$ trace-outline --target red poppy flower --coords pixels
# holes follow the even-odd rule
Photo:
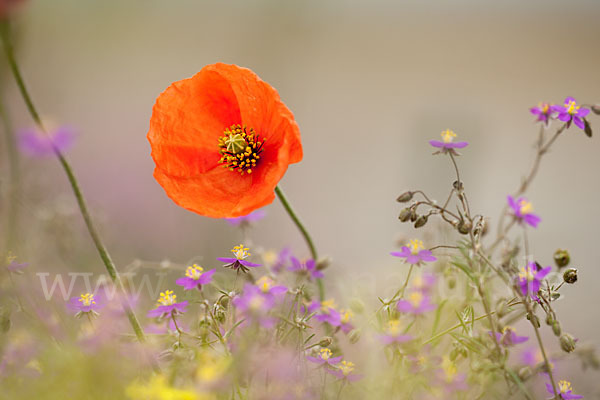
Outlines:
[[[202,215],[218,218],[228,218],[242,216],[273,201],[275,187],[286,171],[289,164],[302,161],[302,149],[299,129],[290,110],[282,103],[276,90],[248,69],[219,63],[207,66],[191,78],[172,83],[158,98],[153,109],[148,136],[156,166],[153,176],[176,204]]]

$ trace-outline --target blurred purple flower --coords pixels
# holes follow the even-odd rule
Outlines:
[[[511,347],[511,346],[525,342],[530,338],[526,336],[518,336],[513,328],[509,326],[506,326],[501,333],[497,332],[495,333],[496,341],[500,344],[505,347]],[[490,331],[489,333],[493,338],[494,333]]]
[[[329,299],[321,302],[315,301],[311,302],[308,308],[308,313],[317,312],[314,317],[317,321],[321,322],[328,323],[333,326],[341,326],[341,314],[337,311],[335,307],[335,303],[333,299]]]
[[[284,248],[278,253],[272,251],[268,251],[262,254],[263,259],[265,263],[270,269],[272,271],[277,274],[281,272],[281,270],[285,268],[291,255],[291,250],[288,248]]]
[[[351,382],[359,380],[363,377],[357,374],[353,374],[355,367],[354,363],[347,361],[341,361],[341,363],[336,366],[336,369],[327,369],[326,371],[331,374],[342,380]]]
[[[531,295],[531,299],[538,300],[537,294],[540,288],[541,280],[545,278],[551,271],[552,267],[548,266],[542,269],[538,270],[537,266],[535,262],[530,262],[526,266],[521,268],[517,278],[517,282],[523,296]]]
[[[333,366],[338,363],[342,360],[342,356],[332,357],[332,353],[330,349],[326,348],[321,348],[318,353],[317,357],[309,356],[306,357],[308,360],[319,365]]]
[[[467,147],[468,142],[453,142],[454,138],[457,136],[452,130],[447,129],[441,133],[442,141],[434,140],[429,141],[431,146],[442,149],[439,151],[444,153],[449,152],[456,155],[457,154],[454,149]]]
[[[390,320],[384,334],[380,335],[380,339],[385,345],[396,344],[407,342],[413,339],[412,335],[407,335],[403,333],[403,327],[400,321],[396,319]]]
[[[451,393],[456,391],[460,391],[467,390],[468,387],[465,381],[466,377],[464,373],[459,373],[456,364],[452,361],[446,356],[444,356],[441,363],[441,369],[437,370],[437,375],[436,375],[438,383],[439,384],[444,387],[446,391]]]
[[[537,215],[533,213],[533,208],[531,203],[524,197],[520,197],[515,200],[510,194],[507,198],[508,203],[518,221],[522,223],[523,222],[535,228],[536,228],[540,221],[541,223],[541,218]]]
[[[264,276],[257,280],[256,285],[261,291],[264,295],[268,295],[277,298],[286,293],[287,293],[288,289],[285,285],[277,285],[273,279],[268,276]]]
[[[299,274],[306,275],[309,280],[323,278],[324,274],[316,268],[316,263],[314,259],[310,259],[303,263],[299,261],[296,257],[291,257],[292,265],[287,269],[290,271],[295,272]]]
[[[98,296],[90,293],[86,293],[79,296],[71,298],[67,304],[67,308],[68,308],[72,311],[76,312],[76,316],[80,316],[83,314],[90,313],[93,315],[97,314],[100,309],[104,307],[104,302],[100,300]]]
[[[157,304],[156,308],[150,310],[147,314],[148,317],[171,317],[175,315],[184,313],[188,304],[188,301],[176,302],[176,296],[171,290],[166,290],[165,292],[161,292]]]
[[[580,399],[584,397],[581,395],[576,395],[572,393],[573,390],[570,382],[565,380],[560,380],[557,384],[557,389],[560,395],[560,398],[565,400]],[[554,391],[552,386],[550,383],[546,383],[546,388],[548,393],[554,396]],[[550,398],[553,399],[554,397]]]
[[[18,140],[19,148],[25,153],[34,157],[44,157],[54,155],[54,150],[55,148],[61,152],[65,152],[71,148],[73,144],[75,135],[73,129],[67,126],[63,126],[51,131],[46,134],[34,128],[22,130],[19,134]]]
[[[402,247],[402,251],[398,252],[391,252],[390,255],[397,257],[405,258],[405,263],[416,265],[420,265],[425,262],[432,262],[438,259],[432,255],[431,251],[424,249],[423,241],[416,239],[412,239],[407,245]]]
[[[436,277],[433,273],[423,272],[422,274],[415,277],[411,283],[413,289],[420,291],[424,293],[430,294],[436,283]]]
[[[234,218],[226,218],[226,220],[230,225],[234,226],[245,227],[264,218],[266,215],[266,211],[260,209],[252,212],[248,215]]]
[[[536,107],[529,108],[532,114],[537,116],[537,121],[542,122],[548,124],[552,116],[553,110],[553,105],[549,103],[542,102]]]
[[[412,290],[409,294],[407,299],[402,299],[398,301],[397,306],[398,311],[418,315],[432,310],[436,307],[431,301],[429,295],[418,290]]]
[[[257,264],[244,260],[252,254],[249,252],[249,248],[243,247],[245,245],[241,244],[234,247],[231,251],[235,256],[234,258],[224,257],[217,258],[217,260],[226,263],[225,268],[231,268],[235,270],[240,270],[243,272],[247,272],[250,270],[247,268],[252,268],[261,266],[261,264]]]
[[[552,110],[558,113],[557,117],[559,120],[567,123],[567,126],[570,126],[571,122],[581,129],[585,129],[585,125],[583,119],[585,117],[589,114],[590,110],[577,105],[576,100],[572,97],[567,97],[564,102],[564,105],[556,105],[552,107]]]
[[[268,329],[273,327],[277,323],[275,319],[268,316],[268,312],[275,306],[275,297],[272,295],[267,295],[257,286],[250,284],[246,284],[241,295],[234,297],[232,301],[233,305],[241,312],[244,317],[257,322],[263,327]]]
[[[204,272],[203,268],[195,264],[191,265],[193,266],[188,266],[186,270],[185,277],[180,278],[176,280],[175,284],[182,286],[185,290],[189,290],[196,289],[201,290],[202,286],[211,282],[212,280],[212,276],[215,272],[215,268],[209,271]]]
[[[17,273],[22,273],[22,270],[30,264],[26,263],[21,263],[17,262],[17,257],[10,252],[9,252],[6,258],[6,267],[9,271]]]

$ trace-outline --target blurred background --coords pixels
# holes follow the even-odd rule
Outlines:
[[[327,285],[341,291],[361,291],[367,281],[371,297],[397,283],[389,278],[401,273],[398,261],[388,255],[402,237],[424,236],[396,220],[401,207],[394,199],[407,189],[421,189],[443,202],[455,174],[447,157],[433,157],[428,141],[449,127],[470,144],[458,161],[473,210],[489,217],[493,230],[507,193],[515,191],[531,164],[538,127],[528,109],[542,101],[561,103],[566,96],[574,96],[581,103],[600,103],[599,65],[600,1],[478,1],[266,1],[133,0],[129,1],[31,0],[16,19],[18,59],[38,108],[48,119],[77,128],[76,144],[68,155],[118,266],[137,260],[184,262],[202,256],[209,264],[242,239],[240,232],[223,221],[197,216],[174,205],[151,176],[154,166],[146,136],[152,106],[158,94],[173,82],[193,75],[205,65],[219,61],[249,67],[277,89],[301,128],[305,156],[302,163],[291,166],[281,184],[313,236],[321,253],[333,257]],[[600,338],[600,322],[596,294],[600,280],[597,252],[600,223],[599,138],[589,139],[575,126],[562,135],[545,161],[528,195],[544,221],[529,239],[537,260],[550,265],[555,248],[568,248],[581,277],[577,285],[565,289],[565,299],[556,305],[564,327],[583,341]],[[37,272],[52,269],[103,271],[75,207],[66,180],[56,160],[21,158],[24,189],[21,200],[21,249]],[[277,201],[265,209],[269,215],[252,230],[253,241],[267,248],[291,247],[301,256],[308,256],[303,241]],[[32,123],[11,79],[3,78],[3,96],[16,128],[28,127]],[[89,265],[73,265],[82,258],[55,255],[58,241],[64,254],[89,255]],[[571,377],[584,394],[595,386],[590,379]],[[592,127],[600,126],[598,119],[591,116]]]

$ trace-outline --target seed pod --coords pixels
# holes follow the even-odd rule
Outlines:
[[[423,226],[427,223],[428,219],[428,217],[424,215],[422,215],[415,221],[414,226],[415,228],[419,228]]]
[[[327,336],[321,339],[318,344],[321,347],[326,347],[330,346],[333,341],[333,340],[331,337]]]
[[[556,265],[560,268],[566,267],[569,264],[570,260],[570,256],[568,251],[563,249],[557,249],[554,254],[554,260]]]
[[[577,269],[573,268],[569,268],[564,272],[563,277],[564,281],[569,284],[573,284],[577,281],[578,277],[577,273]]]
[[[414,193],[410,191],[408,191],[401,194],[397,199],[396,198],[397,202],[404,203],[409,201],[412,200]]]
[[[573,336],[567,333],[563,333],[560,337],[559,341],[561,346],[562,350],[568,353],[570,353],[574,351],[576,346],[576,339],[573,338]]]
[[[533,374],[531,367],[527,366],[525,366],[519,370],[518,375],[521,380],[524,381],[530,378]]]
[[[541,326],[539,319],[536,315],[532,315],[528,314],[527,317],[528,320],[532,322],[537,328],[540,328]]]
[[[560,336],[562,331],[561,329],[561,325],[560,325],[559,321],[554,321],[554,323],[552,325],[552,329],[555,336]]]
[[[319,258],[316,263],[316,269],[319,270],[323,270],[327,268],[331,263],[332,262],[332,258],[328,256],[324,256],[324,257]]]
[[[405,208],[400,212],[399,217],[398,217],[401,222],[405,222],[409,220],[411,218],[412,212],[410,208]]]

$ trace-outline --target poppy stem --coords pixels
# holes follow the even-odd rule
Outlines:
[[[314,244],[310,235],[297,215],[290,204],[285,195],[279,186],[276,186],[275,191],[276,194],[288,214],[297,227],[304,238],[309,248],[312,257],[316,264],[318,261],[318,256],[316,248]],[[319,294],[319,298],[322,302],[325,298],[325,292],[323,283],[321,278],[317,278],[317,282]]]
[[[110,256],[98,233],[88,209],[87,205],[76,178],[70,165],[58,148],[52,144],[54,152],[66,174],[78,204],[79,208],[91,237],[108,272],[114,284],[121,290],[125,292],[123,284],[115,265]],[[7,21],[0,21],[0,34],[7,59],[12,73],[14,77],[19,90],[25,102],[31,116],[38,128],[47,134],[47,132],[28,92],[14,55],[14,50],[10,38],[9,25]],[[142,328],[127,299],[122,304],[122,305],[136,336],[140,342],[145,342],[146,339]]]

